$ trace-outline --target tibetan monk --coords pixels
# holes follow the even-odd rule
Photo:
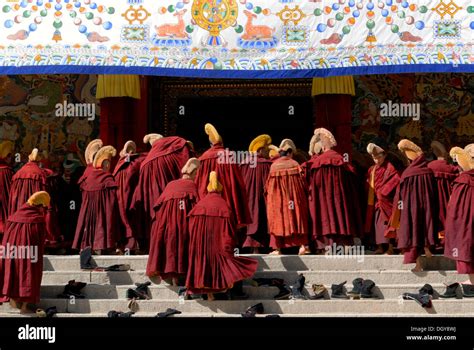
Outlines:
[[[2,244],[9,253],[13,254],[11,247],[21,248],[26,255],[24,256],[18,256],[8,255],[0,260],[0,302],[5,302],[9,301],[15,307],[21,308],[21,312],[25,313],[29,312],[27,303],[38,303],[40,299],[40,289],[43,271],[43,254],[44,244],[47,234],[46,212],[44,210],[50,206],[50,198],[47,192],[41,191],[35,193],[14,213],[12,213],[8,220],[5,232],[3,236]]]
[[[292,159],[293,154],[296,150],[296,146],[291,139],[284,139],[280,145],[280,157],[272,163],[265,188],[268,225],[268,231],[270,235],[270,246],[275,250],[270,254],[277,255],[281,255],[281,248],[286,248],[300,246],[299,254],[303,254],[307,253],[308,235],[308,224],[309,218],[307,192],[302,169],[297,162]]]
[[[12,157],[14,149],[14,143],[10,141],[4,141],[0,143],[0,238],[2,234],[3,234],[9,214],[9,202],[10,190],[14,173],[11,165]]]
[[[93,168],[85,179],[80,183],[80,187],[83,194],[81,207],[74,240],[72,248],[82,250],[88,246],[98,253],[115,250],[118,237],[118,227],[120,218],[117,201],[117,185],[112,175],[109,171],[111,166],[111,160],[116,154],[116,150],[111,146],[104,146],[96,153],[92,164]]]
[[[448,159],[449,155],[444,145],[437,141],[433,141],[431,144],[431,148],[437,159],[428,163],[428,167],[433,171],[437,185],[439,217],[439,234],[440,238],[444,238],[444,229],[447,206],[451,193],[453,181],[455,180],[459,173],[459,168],[448,163]]]
[[[144,137],[144,143],[150,143],[152,147],[140,167],[139,182],[132,201],[132,210],[143,216],[143,234],[148,242],[150,235],[152,222],[155,213],[153,208],[157,199],[161,194],[168,183],[181,177],[181,169],[186,163],[190,156],[191,151],[189,143],[184,139],[180,137],[163,137],[158,134],[149,134]],[[146,250],[149,247],[141,247]]]
[[[390,230],[388,237],[395,238],[392,230],[396,228],[396,237],[398,241],[398,248],[404,250],[404,264],[416,263],[414,272],[421,271],[422,267],[418,258],[425,251],[427,257],[431,256],[430,249],[438,242],[438,198],[436,181],[433,172],[428,166],[428,162],[421,148],[409,140],[404,139],[399,142],[398,147],[400,151],[404,154],[411,164],[405,169],[401,176],[400,183],[394,198],[392,217],[389,224]]]
[[[113,175],[118,187],[117,190],[117,198],[121,221],[120,230],[120,245],[124,248],[130,251],[137,251],[140,245],[139,242],[142,237],[138,215],[134,215],[130,210],[134,192],[138,185],[140,169],[141,164],[146,156],[146,154],[137,153],[137,148],[135,142],[131,141],[127,141],[119,154],[120,158],[114,170]]]
[[[214,300],[213,293],[225,292],[238,282],[253,276],[257,268],[258,262],[250,258],[237,256],[234,254],[236,225],[233,214],[222,196],[223,186],[219,183],[216,172],[211,172],[209,176],[209,183],[207,189],[207,195],[189,212],[189,229],[190,233],[189,250],[189,263],[186,281],[187,294],[208,294],[208,300]]]
[[[465,149],[456,147],[450,150],[450,154],[463,170],[459,176],[454,180],[452,192],[447,208],[447,212],[445,224],[445,256],[456,261],[458,274],[469,274],[469,280],[462,284],[474,285],[474,153],[472,157]]]
[[[247,237],[243,245],[244,248],[252,248],[252,252],[258,254],[260,248],[267,248],[269,245],[269,239],[266,212],[266,206],[264,192],[266,183],[272,162],[269,158],[269,147],[272,141],[270,135],[260,135],[252,141],[249,147],[250,159],[240,165],[241,172],[245,183],[251,217],[251,224],[247,226],[246,230]]]
[[[235,217],[238,229],[251,223],[251,219],[248,204],[246,189],[239,166],[235,160],[234,153],[223,147],[222,139],[212,124],[205,124],[205,131],[208,136],[212,147],[200,156],[201,165],[196,176],[196,183],[198,187],[198,192],[201,199],[205,197],[207,193],[208,174],[212,171],[216,171],[223,184],[222,196],[231,210]],[[247,236],[239,236],[239,245],[241,245]]]
[[[43,191],[47,191],[47,174],[40,166],[41,155],[36,147],[28,157],[29,161],[19,169],[13,177],[9,201],[9,212],[14,213],[36,192]]]
[[[358,196],[356,190],[356,176],[353,168],[343,156],[332,149],[337,143],[332,133],[323,128],[314,130],[315,142],[320,143],[321,154],[312,161],[309,177],[309,190],[311,194],[309,201],[309,206],[313,224],[312,235],[318,251],[322,251],[334,245],[347,246],[352,245],[354,237],[360,236],[362,229]]]
[[[101,139],[97,139],[90,141],[86,148],[85,152],[85,156],[86,168],[82,176],[79,180],[78,183],[79,183],[83,182],[90,172],[94,171],[93,163],[92,165],[94,158],[95,154],[103,147],[103,143]]]
[[[400,177],[398,172],[392,164],[387,158],[387,154],[383,148],[373,143],[369,143],[367,147],[367,151],[374,161],[374,165],[369,168],[367,175],[367,185],[368,199],[365,224],[364,231],[372,236],[375,236],[375,241],[378,247],[375,253],[380,254],[385,253],[389,255],[393,254],[393,243],[385,235],[392,212],[393,199],[397,188],[400,182]]]
[[[154,207],[155,211],[155,219],[152,226],[149,255],[146,272],[149,277],[159,276],[163,279],[172,279],[173,285],[178,285],[178,278],[186,276],[188,265],[189,239],[188,215],[198,201],[198,197],[197,188],[194,182],[195,176],[200,164],[199,160],[195,158],[190,158],[182,169],[182,178],[170,182],[156,202]]]

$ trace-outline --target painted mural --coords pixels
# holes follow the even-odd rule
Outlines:
[[[21,154],[22,161],[26,160],[27,156],[35,146],[46,156],[45,165],[61,171],[62,164],[66,159],[73,163],[83,163],[83,153],[88,141],[97,136],[99,131],[99,121],[100,109],[95,98],[97,76],[93,75],[19,75],[17,76],[0,76],[0,139],[12,140],[16,145],[16,151]],[[64,117],[56,115],[56,104],[64,104],[64,100],[69,104],[91,104],[96,105],[94,118],[81,118],[74,116],[68,116]]]
[[[396,149],[398,141],[403,138],[411,139],[422,146],[425,150],[429,150],[431,141],[437,140],[445,144],[448,149],[453,146],[462,146],[474,142],[474,76],[470,74],[406,74],[402,75],[379,75],[355,77],[356,85],[356,96],[353,102],[353,145],[358,157],[365,157],[365,145],[374,139],[389,146],[394,155],[400,154]],[[409,105],[419,108],[420,113],[419,118],[413,113],[407,116],[384,116],[380,107],[384,104],[388,105],[401,104]]]

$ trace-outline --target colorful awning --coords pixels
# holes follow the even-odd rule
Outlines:
[[[237,78],[300,78],[379,73],[430,72],[474,72],[474,3],[469,0],[193,0],[2,0],[0,15],[0,74],[51,73],[146,74],[153,75]]]

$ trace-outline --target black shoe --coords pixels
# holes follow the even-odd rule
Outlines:
[[[291,295],[292,294],[290,289],[285,285],[280,285],[282,286],[278,286],[279,290],[279,293],[276,295],[274,297],[275,300],[284,300],[288,299]]]
[[[418,303],[424,308],[430,308],[432,307],[431,296],[428,294],[420,294],[408,293],[404,293],[402,297],[406,300],[414,300]]]
[[[344,288],[344,285],[348,282],[346,281],[340,284],[332,284],[331,288],[332,292],[331,294],[331,298],[340,299],[346,299],[350,298],[348,297]]]
[[[57,315],[57,307],[55,306],[51,306],[53,307],[50,307],[45,310],[46,314],[47,319],[48,318],[52,318],[56,313]]]
[[[438,295],[442,298],[456,298],[457,296],[457,290],[459,286],[459,283],[454,283],[450,285],[447,285],[446,287],[446,291],[442,294]]]
[[[364,281],[362,278],[357,278],[353,280],[353,289],[346,294],[348,294],[352,296],[360,296],[361,294]]]
[[[85,298],[85,296],[81,294],[81,291],[87,284],[83,282],[77,282],[74,280],[70,280],[66,286],[65,285],[63,293],[60,294],[56,297],[61,298],[69,299],[72,297],[77,298],[81,298],[79,299]]]
[[[97,266],[92,260],[92,251],[91,247],[85,247],[80,253],[80,268],[83,269],[93,269],[97,267]]]
[[[434,291],[433,287],[429,284],[425,284],[419,291],[420,294],[424,294],[433,295]]]
[[[362,285],[361,292],[360,294],[362,298],[372,298],[376,297],[373,293],[373,288],[375,287],[375,283],[371,280],[364,280]]]
[[[169,308],[164,312],[161,312],[156,315],[156,317],[161,318],[162,318],[168,317],[175,314],[181,314],[182,312],[175,309]]]
[[[303,274],[300,274],[298,277],[297,281],[296,281],[294,286],[292,286],[291,290],[293,298],[295,299],[299,299],[303,300],[307,299],[305,295],[304,294],[305,278]]]
[[[256,314],[263,314],[264,312],[264,307],[262,303],[259,303],[250,307],[243,313],[241,313],[241,316],[246,318],[249,317],[255,317]]]
[[[464,284],[462,284],[463,294],[464,297],[469,297],[467,298],[474,297],[474,285]]]
[[[127,299],[132,299],[147,300],[151,299],[149,295],[149,291],[148,286],[151,285],[151,282],[147,282],[143,283],[136,283],[136,288],[134,289],[129,288],[127,291],[126,295]]]
[[[107,315],[108,318],[130,318],[135,313],[130,311],[128,312],[124,312],[112,310],[108,312]]]

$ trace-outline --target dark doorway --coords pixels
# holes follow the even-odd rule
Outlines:
[[[205,123],[210,122],[215,126],[223,138],[225,147],[235,150],[247,150],[252,139],[261,134],[269,134],[272,138],[274,144],[278,146],[282,139],[291,138],[299,149],[306,150],[313,132],[312,102],[311,97],[206,97],[185,97],[177,99],[178,116],[176,134],[193,141],[196,149],[199,153],[209,147],[209,142],[204,130]]]

